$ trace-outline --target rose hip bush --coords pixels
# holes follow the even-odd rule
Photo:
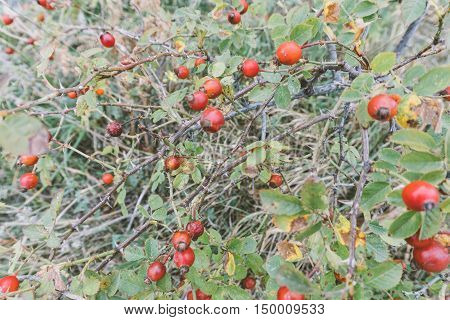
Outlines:
[[[449,107],[450,69],[448,63],[448,2],[419,0],[387,1],[354,0],[276,1],[255,0],[165,1],[83,1],[2,1],[0,31],[0,145],[1,149],[0,230],[0,298],[6,299],[446,299],[449,237],[446,217],[450,209],[449,189],[450,127]]]

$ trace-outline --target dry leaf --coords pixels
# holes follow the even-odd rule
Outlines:
[[[277,249],[279,252],[281,257],[287,261],[292,262],[298,261],[302,259],[303,255],[299,248],[296,244],[284,240],[284,241],[279,242],[277,245]]]
[[[441,120],[444,110],[444,104],[442,99],[423,98],[421,99],[413,94],[399,105],[398,112],[396,119],[399,125],[404,128],[418,128],[422,131],[427,125],[431,125],[434,131],[438,133],[442,130],[441,125]]]
[[[283,215],[279,216],[274,216],[272,220],[273,224],[278,228],[285,232],[297,232],[306,229],[308,225],[307,224],[307,216],[286,216]]]
[[[355,34],[354,37],[354,42],[356,42],[360,37],[364,30],[366,25],[365,24],[361,18],[351,21],[345,24],[344,26],[348,29]]]
[[[344,245],[349,245],[350,241],[350,231],[351,227],[350,223],[348,219],[341,215],[340,215],[338,219],[338,223],[334,226],[335,232],[339,242]],[[356,242],[355,240],[355,245],[356,247],[361,246],[359,245],[364,246],[366,242],[365,239],[365,233],[360,231],[360,230],[357,226],[356,230],[357,234]]]
[[[60,270],[58,266],[57,265],[54,265],[50,266],[44,266],[37,274],[39,277],[47,281],[51,281],[53,283],[56,290],[61,292],[66,290],[66,286],[63,280],[62,279]]]
[[[325,4],[323,13],[325,20],[325,22],[332,23],[337,23],[339,19],[340,7],[338,2],[336,1],[327,1]]]

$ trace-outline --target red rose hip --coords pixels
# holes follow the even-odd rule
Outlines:
[[[277,294],[277,300],[305,300],[305,296],[302,294],[292,291],[289,290],[288,287],[284,286],[281,286],[278,291]]]
[[[186,250],[189,246],[191,241],[191,237],[187,231],[176,231],[173,235],[171,240],[174,248],[178,251],[182,251]]]
[[[109,123],[106,129],[108,134],[113,137],[117,137],[121,136],[122,132],[122,126],[119,122],[115,121],[113,121]]]
[[[102,176],[102,180],[104,184],[108,185],[113,183],[114,179],[114,178],[113,174],[109,173],[104,173]]]
[[[186,230],[189,234],[191,236],[192,240],[196,241],[204,232],[204,226],[202,222],[198,220],[193,220],[195,221],[190,221],[186,226]]]
[[[190,266],[192,266],[195,260],[195,255],[193,250],[190,247],[183,251],[176,251],[174,254],[173,260],[176,266],[181,269],[185,269],[182,271],[186,271]]]
[[[410,237],[406,239],[406,242],[415,248],[424,248],[432,244],[434,240],[432,239],[434,238],[423,239],[425,240],[419,240],[419,235],[420,231],[417,232],[417,233]]]
[[[208,101],[208,96],[202,91],[197,91],[187,97],[187,100],[191,109],[197,111],[203,110],[207,106],[209,99]]]
[[[208,107],[208,108],[204,110],[201,116],[200,123],[202,127],[206,132],[213,133],[218,132],[221,128],[224,125],[225,121],[223,114],[221,111],[213,107]]]
[[[20,283],[18,279],[15,275],[10,275],[12,276],[6,276],[2,278],[0,278],[0,292],[4,293],[13,292],[17,291],[19,287]]]
[[[175,67],[174,71],[178,78],[180,79],[184,79],[188,78],[189,74],[189,69],[185,66],[180,66],[176,68]]]
[[[106,32],[100,35],[100,41],[101,43],[104,47],[109,48],[114,47],[115,43],[115,37],[111,34],[112,33]]]
[[[429,183],[421,180],[417,180],[410,183],[403,189],[402,193],[402,197],[405,204],[410,210],[417,211],[432,210],[439,202],[439,192],[436,187]]]
[[[241,15],[245,14],[248,10],[249,6],[248,2],[245,0],[240,0],[240,5],[242,6],[242,10],[240,12]]]
[[[165,170],[169,172],[177,170],[181,165],[184,159],[182,157],[174,156],[170,156],[165,159],[164,164]]]
[[[237,24],[239,24],[241,21],[241,15],[237,10],[233,10],[228,13],[228,17],[227,17],[229,22],[234,25]]]
[[[2,16],[2,21],[4,25],[11,25],[13,23],[14,19],[10,16],[6,14],[5,14],[3,15]]]
[[[398,100],[397,96],[390,95],[386,94],[379,94],[370,99],[367,110],[370,116],[374,119],[380,121],[386,121],[390,120],[396,116],[398,109]]]
[[[277,50],[276,55],[279,62],[280,63],[284,65],[293,65],[295,64],[301,59],[302,55],[302,49],[300,45],[293,41],[288,41],[290,42],[285,42],[280,45]]]
[[[251,78],[257,76],[259,72],[259,65],[257,61],[252,59],[248,59],[243,62],[241,70],[244,75]]]
[[[151,280],[152,281],[158,281],[163,278],[166,272],[166,268],[164,264],[158,261],[154,261],[156,262],[151,263],[148,268],[147,271],[147,278]]]
[[[212,297],[203,292],[199,289],[198,288],[195,292],[196,296],[196,300],[211,300]],[[193,292],[191,289],[187,294],[186,298],[188,299],[186,300],[194,300],[194,297]]]
[[[279,174],[273,173],[270,178],[269,182],[269,186],[272,188],[277,188],[281,186],[283,182],[283,179],[281,175]]]
[[[207,95],[209,99],[214,99],[221,95],[222,93],[222,87],[221,82],[217,79],[209,79],[203,84],[202,89]]]
[[[31,166],[35,165],[38,161],[38,156],[34,155],[23,155],[21,156],[20,157],[20,163],[26,166]]]
[[[38,179],[37,175],[31,172],[30,172],[22,175],[19,179],[19,183],[22,188],[28,190],[32,189],[36,187],[38,183]]]
[[[413,252],[413,257],[419,267],[424,270],[428,272],[440,272],[444,270],[448,267],[449,258],[448,253],[448,249],[444,247],[437,241],[433,241],[431,245],[423,248],[415,248]]]
[[[248,276],[242,280],[242,287],[245,289],[252,290],[254,289],[256,284],[256,280],[252,277],[250,276]]]

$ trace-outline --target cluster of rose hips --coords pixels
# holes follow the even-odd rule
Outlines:
[[[239,11],[235,8],[234,8],[228,13],[227,18],[230,23],[234,25],[237,24],[239,24],[241,21],[241,15],[245,14],[248,10],[249,6],[246,0],[240,0],[240,4],[242,7],[242,9],[243,10]]]
[[[441,272],[447,268],[449,261],[448,249],[432,238],[420,240],[419,235],[420,231],[406,240],[414,248],[413,255],[414,260],[420,268],[428,272]],[[424,181],[417,180],[410,183],[402,190],[402,197],[404,202],[408,209],[419,212],[431,210],[436,207],[439,202],[439,192],[436,187],[429,183]]]
[[[181,273],[185,274],[193,264],[195,260],[195,256],[194,252],[190,246],[191,241],[196,241],[204,232],[204,227],[202,222],[198,220],[193,220],[187,224],[185,230],[177,230],[172,236],[171,242],[175,251],[173,255],[173,260],[176,267],[180,269]],[[164,263],[168,260],[169,256],[168,256],[162,261],[155,261],[150,264],[147,270],[147,278],[152,281],[158,281],[162,279],[166,273],[166,267]]]
[[[54,1],[50,0],[37,0],[37,3],[44,8],[48,10],[53,10],[54,8]],[[1,17],[2,21],[5,26],[11,25],[14,21],[14,17],[11,16],[7,14],[3,14]],[[6,54],[11,55],[15,53],[14,49],[10,47],[6,47],[4,51]],[[26,40],[26,44],[30,45],[34,45],[36,39],[30,37]],[[39,22],[43,22],[45,19],[45,14],[42,13],[38,14],[37,19]],[[48,58],[53,61],[53,54]]]
[[[29,190],[35,188],[37,185],[39,180],[37,175],[33,172],[28,172],[23,174],[22,174],[19,179],[19,184],[22,190]],[[23,155],[19,157],[18,164],[29,167],[33,166],[38,162],[39,158],[37,155]]]

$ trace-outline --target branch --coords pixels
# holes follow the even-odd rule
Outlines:
[[[211,184],[216,178],[221,176],[226,173],[229,172],[242,163],[245,162],[248,155],[246,155],[235,160],[220,170],[215,169],[216,173],[204,179],[204,181],[193,191],[185,198],[181,206],[185,206],[189,203],[204,189],[204,196],[212,190],[207,190],[207,186]],[[103,261],[96,269],[96,271],[100,271],[121,252],[149,228],[154,223],[153,220],[149,220],[137,228],[135,233],[115,248],[114,253]],[[288,133],[291,134],[308,128],[320,122],[334,117],[336,114],[329,113],[322,115],[313,118],[298,125]],[[168,212],[172,212],[172,208],[169,208]],[[281,138],[284,134],[276,136]]]
[[[369,145],[368,128],[361,129],[362,141],[362,153],[363,167],[360,176],[355,196],[352,207],[350,213],[350,221],[351,227],[350,234],[349,255],[348,268],[349,280],[353,275],[356,263],[355,258],[356,231],[357,221],[357,216],[359,212],[359,209],[362,192],[367,179],[367,175],[370,169],[369,154]]]

